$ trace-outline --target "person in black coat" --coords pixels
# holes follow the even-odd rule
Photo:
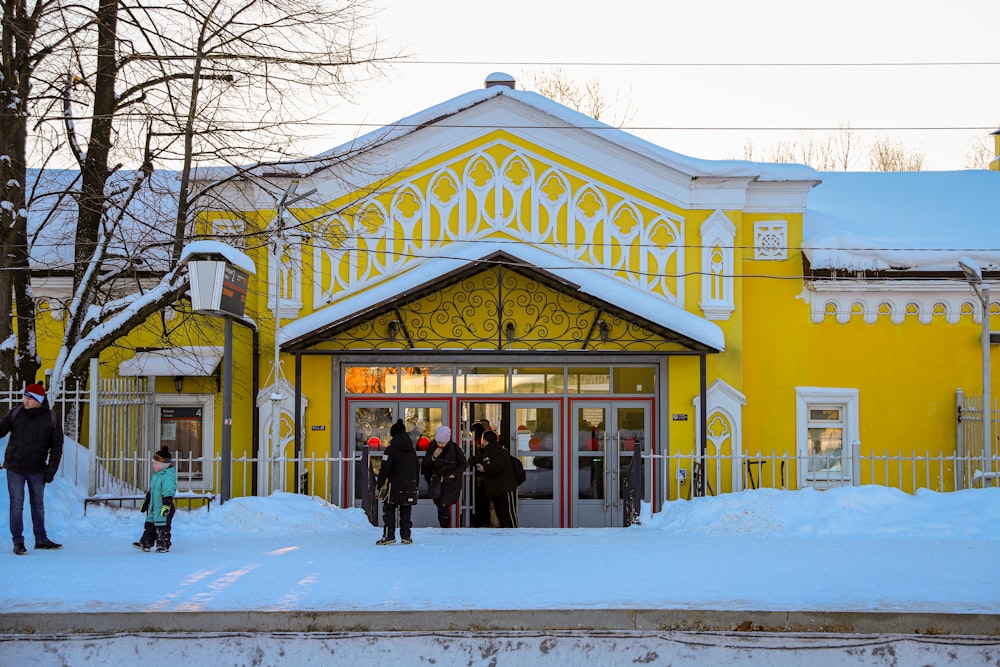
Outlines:
[[[18,555],[26,555],[23,532],[23,510],[25,490],[27,484],[36,549],[59,549],[62,545],[50,540],[47,534],[44,521],[44,486],[53,481],[61,460],[63,445],[63,434],[61,421],[48,404],[45,387],[39,384],[31,384],[26,387],[22,406],[15,407],[0,422],[0,437],[10,434],[2,467],[7,470],[7,483],[9,495],[9,525],[13,542],[13,552]]]
[[[376,483],[376,489],[380,489],[387,484],[385,495],[379,494],[383,499],[383,516],[384,530],[383,537],[375,543],[381,545],[394,544],[398,511],[400,534],[402,544],[412,544],[411,530],[412,526],[411,514],[413,506],[418,500],[420,466],[416,452],[402,420],[397,420],[390,429],[390,443],[383,455]]]
[[[517,509],[517,485],[508,450],[499,442],[499,438],[494,431],[486,431],[483,437],[485,445],[482,452],[474,459],[476,469],[482,473],[485,490],[491,501],[501,528],[518,528]]]
[[[466,456],[459,445],[452,441],[450,427],[443,425],[436,430],[434,447],[425,454],[420,468],[431,490],[436,484],[440,484],[440,496],[432,499],[436,506],[440,528],[449,528],[451,524],[451,514],[450,507],[459,500],[463,484],[463,474],[468,464]]]

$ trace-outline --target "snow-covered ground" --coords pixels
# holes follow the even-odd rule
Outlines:
[[[415,529],[413,545],[375,546],[380,533],[358,509],[341,509],[316,498],[281,493],[265,498],[238,498],[206,510],[179,511],[174,521],[173,548],[169,554],[141,553],[130,546],[141,534],[143,515],[136,510],[91,505],[84,516],[84,489],[71,483],[71,476],[59,476],[46,490],[46,519],[50,537],[66,546],[60,551],[34,551],[29,514],[25,508],[27,556],[15,556],[9,548],[1,553],[3,577],[0,604],[5,613],[38,612],[289,610],[663,609],[871,611],[959,613],[1000,613],[1000,488],[943,493],[921,491],[914,496],[875,486],[818,491],[759,490],[671,503],[659,514],[644,514],[641,525],[620,529]],[[9,535],[8,494],[0,492],[0,534]],[[66,470],[74,470],[75,448],[67,444]]]

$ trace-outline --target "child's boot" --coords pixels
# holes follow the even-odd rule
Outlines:
[[[157,527],[156,550],[157,553],[164,553],[169,552],[171,544],[170,539],[170,533],[166,527]]]

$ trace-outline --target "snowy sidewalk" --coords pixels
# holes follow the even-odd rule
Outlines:
[[[292,494],[234,499],[218,507],[179,512],[175,518],[173,550],[169,554],[142,553],[130,547],[142,529],[142,514],[130,509],[91,507],[84,518],[81,492],[59,478],[45,493],[50,537],[66,545],[61,551],[35,551],[29,537],[27,557],[0,551],[3,569],[0,603],[5,614],[50,613],[251,612],[323,612],[625,610],[681,610],[797,613],[1000,614],[1000,489],[910,495],[880,487],[843,488],[824,492],[759,490],[669,504],[662,513],[643,517],[643,525],[622,529],[415,529],[413,545],[375,546],[381,531],[369,524],[359,509],[342,510],[318,499]],[[0,522],[7,523],[6,494],[0,494]]]

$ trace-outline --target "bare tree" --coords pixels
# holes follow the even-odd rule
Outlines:
[[[892,140],[885,136],[877,136],[872,145],[869,154],[869,166],[872,171],[888,172],[897,171],[922,171],[925,156],[923,152],[916,149],[906,149],[901,142]]]
[[[600,79],[591,79],[581,83],[572,79],[561,67],[533,73],[528,78],[529,86],[537,92],[566,106],[599,120],[619,128],[633,121],[636,111],[631,105],[631,90],[623,94],[616,89],[610,96],[603,87]]]
[[[802,135],[796,139],[781,140],[772,145],[765,157],[767,161],[779,163],[798,163],[808,165],[820,171],[848,171],[853,164],[857,143],[857,136],[848,123],[841,126],[839,131],[822,139],[809,135]],[[753,160],[754,148],[752,141],[748,139],[743,146],[743,159]]]
[[[28,152],[29,120],[33,115],[35,96],[33,88],[35,74],[69,38],[90,20],[85,10],[75,5],[64,5],[56,0],[12,0],[4,3],[2,23],[2,46],[0,52],[0,186],[0,302],[9,308],[12,304],[11,317],[0,317],[0,377],[20,379],[23,384],[33,382],[40,366],[35,347],[35,305],[30,286],[28,220]]]
[[[994,144],[992,140],[992,136],[978,134],[969,137],[964,165],[966,169],[988,169],[991,162],[996,158]]]
[[[52,384],[86,372],[86,362],[182,295],[187,277],[177,267],[182,247],[194,236],[193,223],[200,211],[210,208],[222,181],[265,172],[261,165],[287,158],[301,124],[334,99],[344,99],[367,77],[378,75],[384,61],[376,41],[364,39],[363,28],[372,17],[366,0],[343,0],[332,9],[318,0],[187,0],[176,4],[131,0],[98,0],[92,15],[61,35],[63,49],[33,75],[46,93],[29,99],[41,123],[38,136],[72,153],[81,177],[69,190],[78,210],[73,239],[73,294],[66,306],[65,333]],[[154,176],[164,169],[175,170],[176,181],[167,182]],[[211,163],[210,178],[193,177]],[[324,156],[319,164],[331,163],[336,156]]]

